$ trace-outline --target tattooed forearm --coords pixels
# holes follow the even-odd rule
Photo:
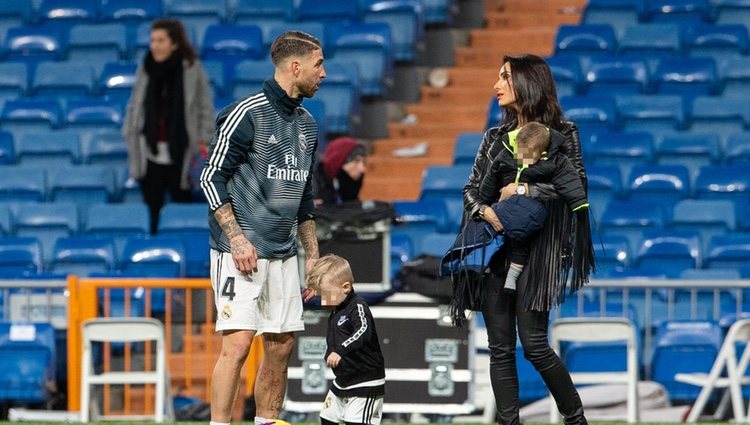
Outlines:
[[[243,234],[241,229],[234,215],[231,203],[227,203],[215,211],[214,215],[217,221],[230,241],[234,237]]]
[[[319,258],[318,243],[316,233],[316,226],[314,220],[306,220],[299,225],[299,234],[301,242],[305,251],[306,258]]]

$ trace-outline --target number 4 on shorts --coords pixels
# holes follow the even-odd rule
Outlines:
[[[227,278],[222,286],[221,291],[221,297],[228,297],[231,302],[236,295],[234,287],[235,283],[235,277],[227,277]]]

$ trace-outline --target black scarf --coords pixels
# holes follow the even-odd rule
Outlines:
[[[339,197],[342,202],[357,200],[359,199],[359,195],[364,179],[364,175],[358,180],[353,180],[346,171],[342,169],[337,173],[338,187],[338,193]]]
[[[153,154],[157,154],[157,144],[159,137],[159,124],[161,120],[165,119],[170,156],[174,164],[182,163],[188,140],[187,131],[185,126],[183,74],[182,58],[174,53],[163,62],[157,64],[149,51],[144,60],[144,66],[149,79],[144,102],[145,120],[142,132],[145,136],[149,148]]]

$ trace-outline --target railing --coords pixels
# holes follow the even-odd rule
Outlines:
[[[142,315],[161,319],[165,323],[168,368],[173,393],[200,398],[206,401],[210,399],[210,377],[221,346],[221,336],[214,332],[215,317],[213,295],[209,279],[145,279],[123,278],[79,278],[70,275],[67,284],[69,297],[68,328],[68,411],[80,410],[81,325],[84,320],[95,317],[106,317],[113,314],[113,298],[122,298],[122,307],[118,314],[123,316]],[[113,410],[127,414],[153,410],[153,389],[147,386],[142,393],[126,386],[124,390],[124,405],[112,407],[109,387],[104,389],[103,412],[109,415]],[[253,347],[241,377],[245,381],[246,395],[252,395],[256,369],[262,355],[262,344],[258,340]],[[126,345],[119,361],[124,370],[129,370],[136,362],[136,354]],[[113,364],[111,349],[105,348],[103,355],[103,366],[107,371]],[[149,347],[137,363],[149,364]],[[143,405],[131,403],[130,399],[143,400]],[[156,297],[160,301],[163,289],[163,302],[155,302]]]

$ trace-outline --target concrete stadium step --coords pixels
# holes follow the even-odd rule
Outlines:
[[[426,167],[430,165],[449,165],[452,161],[452,157],[440,158],[415,157],[409,158],[383,157],[376,156],[368,158],[368,172],[366,182],[369,181],[370,177],[381,176],[394,177],[412,179],[420,184],[423,172]]]
[[[499,70],[503,55],[519,55],[528,53],[540,56],[548,56],[552,54],[552,41],[551,40],[546,45],[533,45],[524,43],[520,44],[506,44],[494,51],[490,50],[486,47],[456,47],[456,64],[459,66],[476,67],[486,67]]]
[[[428,103],[407,105],[404,110],[408,114],[412,114],[417,118],[417,122],[436,122],[448,120],[458,120],[463,122],[474,120],[480,120],[486,115],[488,106],[486,101],[485,104],[477,103],[473,103],[457,104],[441,102],[437,103],[433,102]],[[490,92],[489,98],[493,97],[494,93]],[[486,87],[492,87],[491,84]]]
[[[486,85],[482,84],[478,84],[459,86],[450,85],[443,88],[424,86],[420,89],[422,99],[424,104],[439,105],[445,106],[450,105],[455,105],[459,108],[465,107],[477,107],[477,105],[487,105],[489,99],[496,95],[492,87],[495,81],[493,81]],[[446,117],[440,117],[440,121],[444,121]]]
[[[371,156],[384,157],[393,156],[393,152],[398,149],[406,148],[410,148],[421,143],[427,143],[427,157],[437,157],[441,158],[453,155],[455,144],[455,138],[444,137],[446,138],[413,138],[383,139],[377,140],[372,143],[373,150]]]
[[[530,51],[536,47],[538,49],[550,48],[554,40],[556,32],[556,28],[542,27],[528,28],[520,31],[512,28],[500,29],[472,30],[470,34],[471,42],[471,48],[493,49],[496,51],[501,51],[511,47]]]
[[[487,2],[485,10],[489,11],[525,12],[534,13],[538,13],[546,11],[565,11],[572,14],[581,14],[588,0],[536,0],[532,1],[526,0],[504,0],[500,1],[492,0]]]
[[[470,121],[454,121],[431,123],[422,123],[414,124],[392,123],[388,124],[390,138],[415,138],[450,137],[454,138],[460,133],[466,131],[483,131],[483,121],[473,119]]]
[[[499,70],[499,66],[490,69],[486,67],[456,67],[448,69],[449,79],[449,83],[448,87],[463,87],[472,86],[477,87],[484,86],[488,87],[489,92],[492,93],[492,88],[498,79]],[[466,105],[461,105],[459,106],[463,107]]]
[[[421,185],[421,174],[419,179],[410,178],[371,175],[369,171],[367,177],[360,193],[360,197],[364,200],[382,200],[386,201],[407,200],[416,200],[419,196]]]
[[[489,29],[529,27],[534,27],[542,23],[552,24],[555,26],[566,24],[578,24],[580,20],[580,15],[576,14],[562,13],[558,11],[545,11],[535,12],[517,12],[513,11],[495,12],[488,12],[485,17],[486,23],[486,27]]]

